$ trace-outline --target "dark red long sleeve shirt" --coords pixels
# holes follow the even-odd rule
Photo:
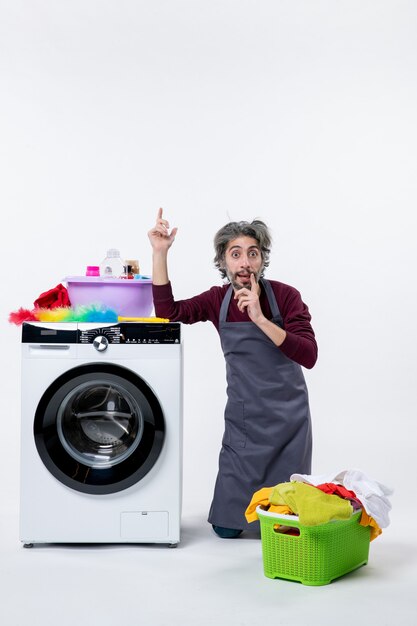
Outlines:
[[[311,317],[307,305],[302,301],[300,293],[294,288],[281,282],[270,280],[280,312],[283,319],[286,338],[279,348],[288,358],[309,369],[313,367],[317,359],[318,350],[313,329],[310,323]],[[164,285],[153,285],[153,296],[156,316],[188,324],[199,322],[211,321],[219,331],[219,315],[221,304],[230,285],[216,286],[198,295],[188,299],[175,301],[173,296],[171,283]],[[249,322],[250,319],[246,311],[240,312],[237,306],[237,302],[232,298],[229,307],[227,321],[232,322]],[[260,297],[260,303],[263,314],[270,320],[272,316],[266,294],[262,287]]]

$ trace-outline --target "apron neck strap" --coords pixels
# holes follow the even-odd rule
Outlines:
[[[230,285],[228,290],[227,290],[224,298],[222,302],[219,314],[219,323],[225,322],[227,317],[227,314],[232,294],[233,294],[233,290],[232,285]]]
[[[262,278],[261,277],[260,282],[265,290],[273,318],[281,318],[279,308],[277,303],[276,298],[271,285],[270,282]]]

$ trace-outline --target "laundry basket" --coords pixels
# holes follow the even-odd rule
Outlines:
[[[282,578],[301,582],[306,585],[324,585],[341,576],[367,563],[370,543],[370,527],[361,526],[359,522],[361,511],[353,514],[350,519],[334,521],[318,526],[304,526],[298,522],[298,516],[272,514],[258,506],[257,511],[260,522],[264,573],[268,578]]]

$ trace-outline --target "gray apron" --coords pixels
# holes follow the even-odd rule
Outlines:
[[[219,316],[219,330],[221,343],[226,362],[227,394],[228,398],[225,410],[225,429],[219,459],[219,469],[208,520],[212,524],[228,528],[256,530],[260,522],[247,523],[244,514],[255,491],[287,481],[292,473],[310,474],[312,444],[310,415],[307,389],[301,366],[288,358],[253,322],[227,322],[226,318],[233,291],[231,285],[222,303]],[[262,278],[261,283],[266,292],[272,315],[272,322],[283,328],[283,321],[270,283]]]

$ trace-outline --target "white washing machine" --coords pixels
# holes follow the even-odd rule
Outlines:
[[[37,543],[165,543],[174,547],[180,540],[180,528],[182,485],[182,346],[179,323],[124,323],[110,324],[29,322],[22,326],[22,394],[20,539],[27,547]]]

